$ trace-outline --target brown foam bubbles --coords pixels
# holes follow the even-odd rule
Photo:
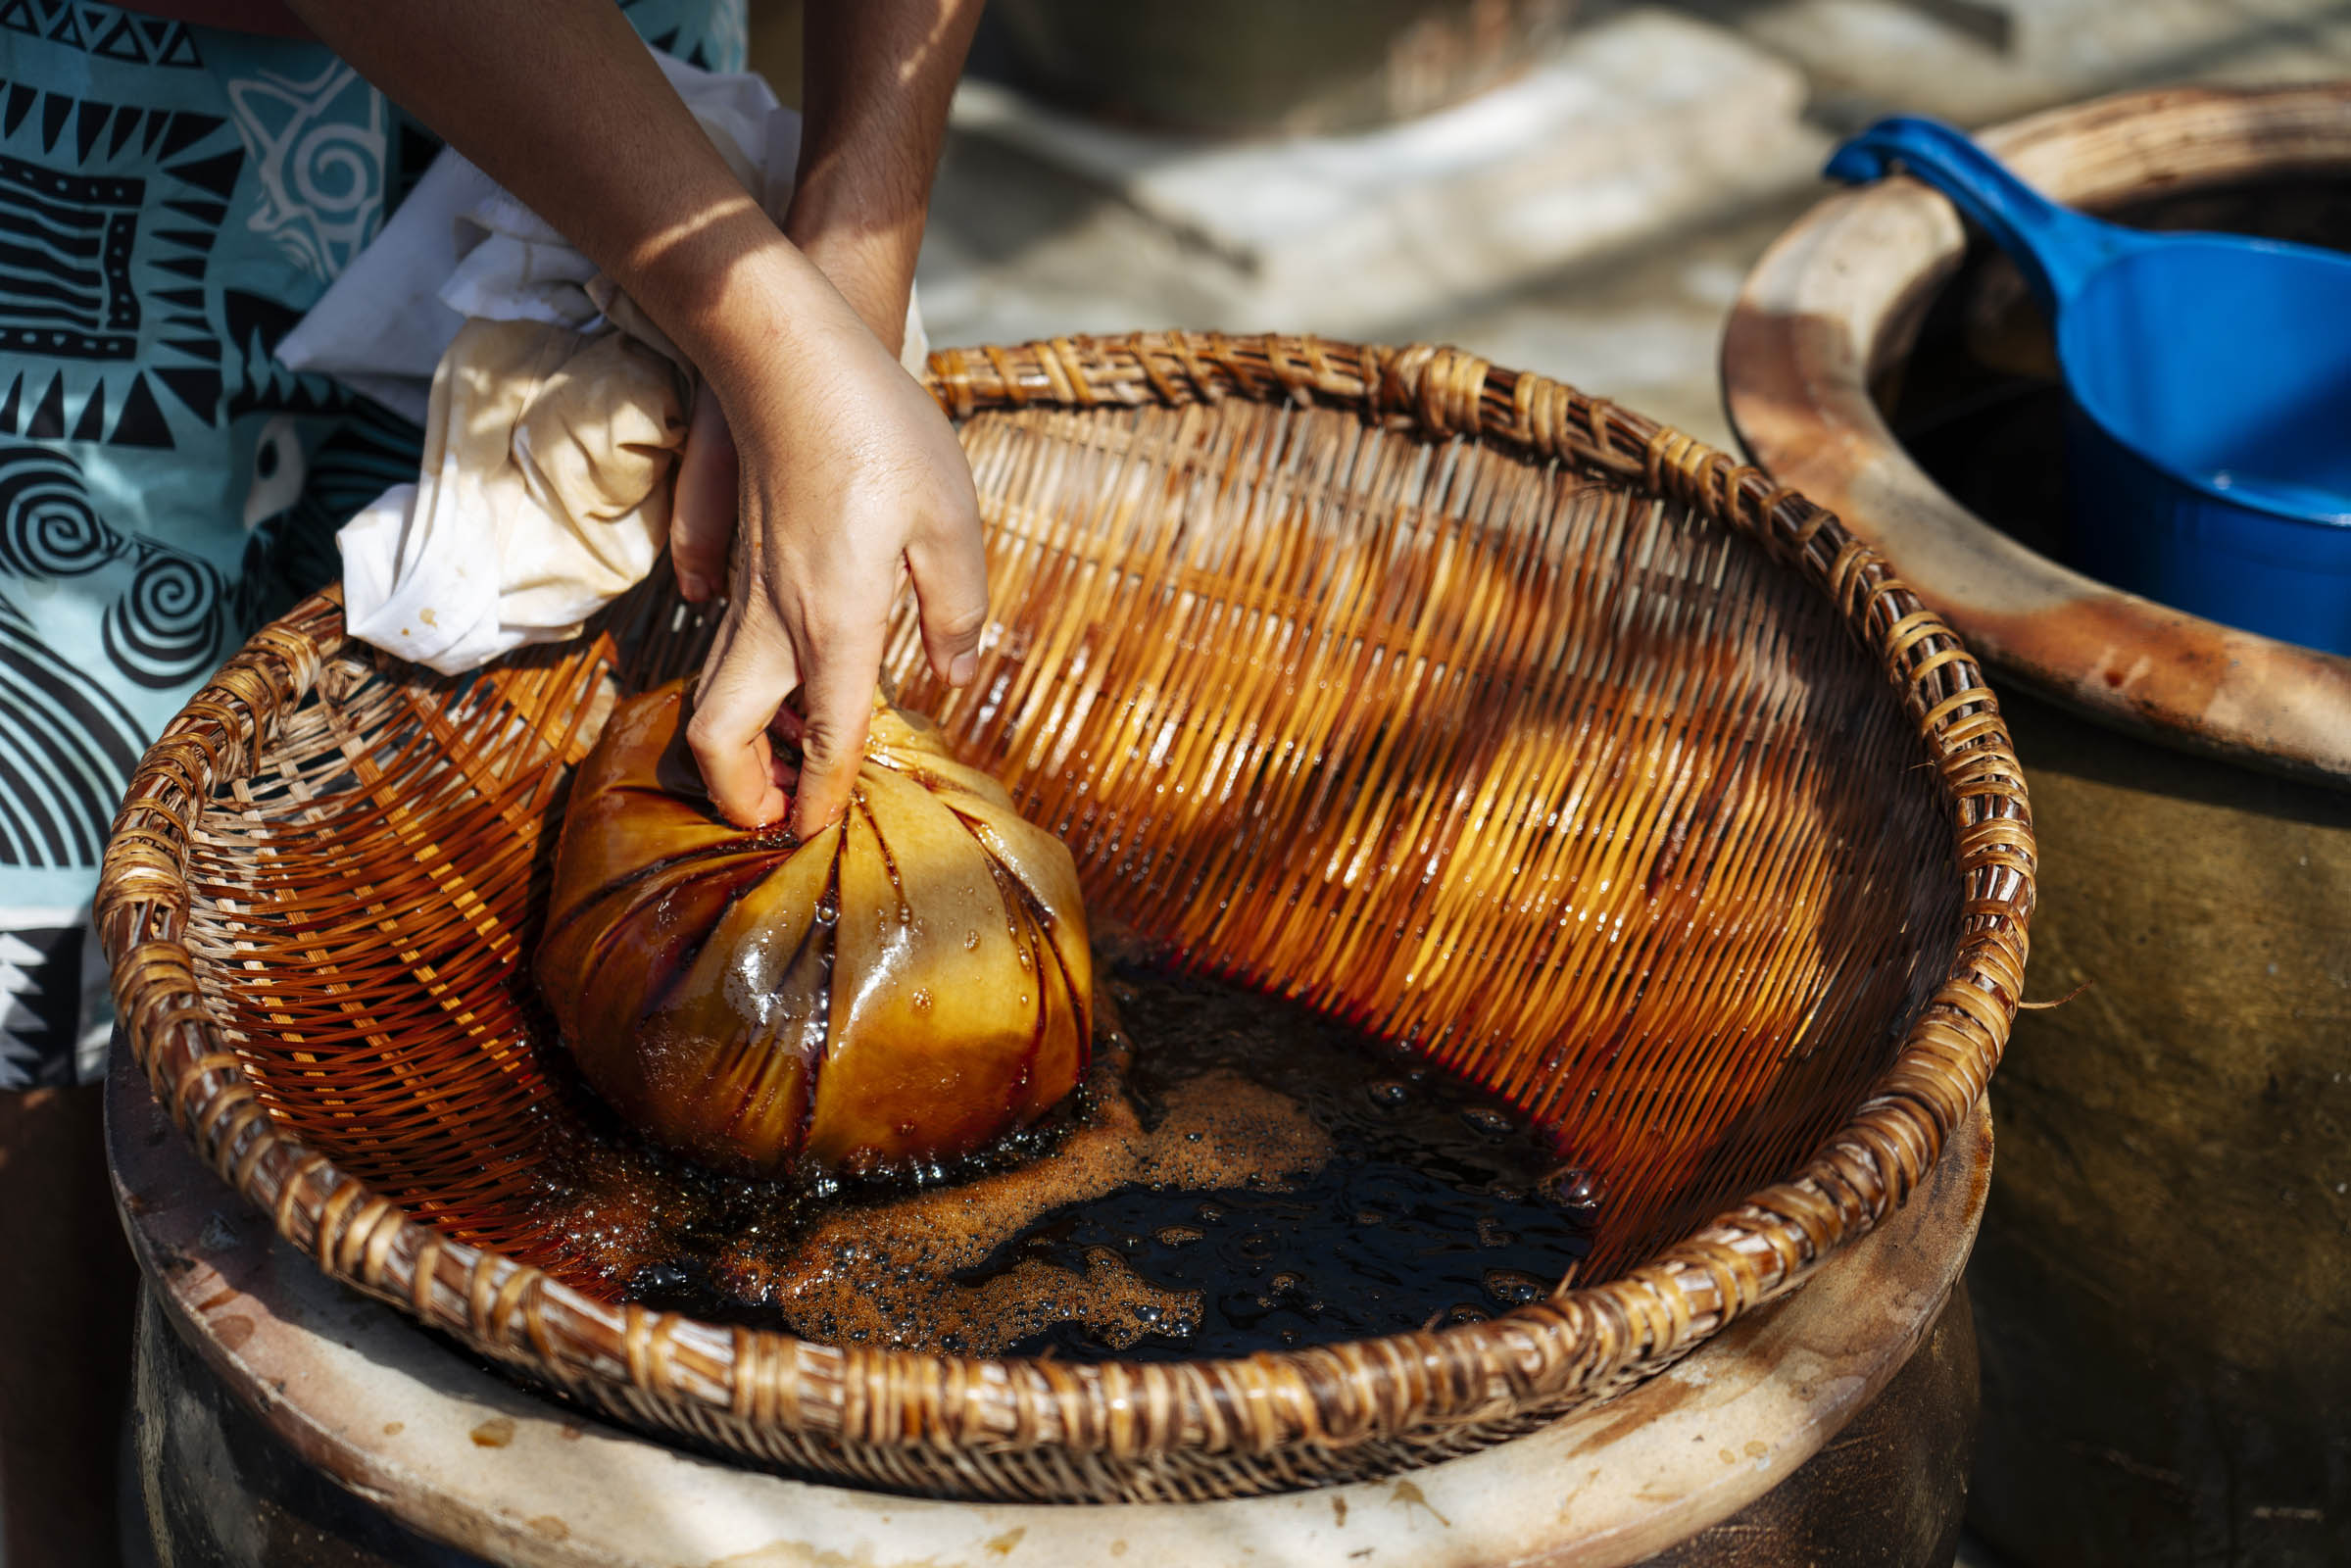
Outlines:
[[[541,1172],[543,1220],[562,1248],[565,1275],[602,1295],[836,1343],[971,1353],[1170,1356],[1235,1353],[1485,1316],[1540,1295],[1589,1247],[1591,1209],[1560,1204],[1541,1183],[1555,1153],[1499,1102],[1297,1004],[1168,969],[1124,932],[1098,930],[1095,1064],[1079,1092],[1051,1118],[954,1169],[811,1189],[711,1174],[590,1118],[559,1117]]]
[[[740,1238],[713,1260],[710,1283],[730,1298],[772,1309],[799,1335],[828,1341],[994,1354],[1060,1324],[1078,1325],[1110,1348],[1125,1349],[1146,1334],[1185,1336],[1203,1314],[1200,1292],[1160,1288],[1137,1273],[1115,1248],[1085,1248],[1082,1269],[1030,1258],[976,1282],[960,1279],[1048,1214],[1130,1187],[1192,1191],[1249,1188],[1277,1191],[1329,1158],[1331,1141],[1297,1102],[1231,1072],[1207,1072],[1171,1089],[1155,1125],[1146,1129],[1123,1086],[1132,1047],[1114,1023],[1097,1036],[1097,1059],[1111,1067],[1057,1146],[1027,1163],[966,1181],[832,1210],[793,1245],[775,1249],[759,1238]]]
[[[1202,1293],[1149,1282],[1112,1247],[1086,1248],[1078,1267],[1028,1258],[977,1280],[960,1279],[1050,1213],[1131,1187],[1183,1191],[1278,1190],[1328,1160],[1332,1141],[1297,1101],[1228,1070],[1210,1070],[1168,1089],[1148,1128],[1126,1087],[1135,1049],[1107,994],[1096,999],[1094,1067],[1065,1115],[970,1163],[978,1174],[934,1173],[923,1183],[807,1190],[715,1176],[619,1134],[568,1129],[543,1171],[542,1222],[562,1238],[566,1260],[620,1296],[717,1317],[756,1321],[824,1342],[992,1354],[1065,1324],[1115,1349],[1150,1334],[1183,1338],[1200,1324]],[[1097,943],[1104,958],[1141,950],[1114,931]]]

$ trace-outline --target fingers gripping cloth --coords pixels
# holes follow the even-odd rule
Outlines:
[[[667,541],[672,484],[685,440],[695,368],[614,285],[554,229],[453,151],[444,150],[392,219],[277,349],[285,366],[326,372],[426,426],[418,480],[392,488],[358,513],[339,534],[350,634],[445,674],[463,673],[525,644],[572,638],[587,617],[648,573]],[[716,75],[660,55],[656,58],[738,178],[779,221],[791,199],[801,122],[756,74]],[[910,300],[901,363],[919,376],[929,348]]]

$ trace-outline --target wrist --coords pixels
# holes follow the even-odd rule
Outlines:
[[[836,183],[819,180],[797,190],[783,226],[783,233],[850,304],[867,328],[894,356],[901,350],[921,237],[919,223],[882,221]]]
[[[855,314],[814,264],[799,252],[754,205],[716,218],[663,248],[628,276],[615,279],[688,359],[715,383],[803,354],[826,334],[857,329]]]

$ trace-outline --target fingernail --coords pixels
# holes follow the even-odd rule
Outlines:
[[[677,574],[677,583],[682,596],[688,603],[700,603],[710,597],[710,585],[708,579],[699,574],[680,570]]]
[[[958,656],[952,662],[949,673],[949,684],[958,688],[969,685],[976,678],[977,664],[976,655],[968,652]]]

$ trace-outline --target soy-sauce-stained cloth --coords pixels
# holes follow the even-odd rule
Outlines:
[[[321,45],[188,25],[100,4],[0,0],[0,1091],[90,1080],[100,1071],[112,1015],[88,909],[108,825],[144,746],[258,623],[336,575],[335,529],[357,508],[417,470],[416,426],[318,374],[294,374],[275,362],[273,346],[370,239],[439,146]],[[657,48],[710,70],[743,69],[745,0],[619,0],[640,34]]]

